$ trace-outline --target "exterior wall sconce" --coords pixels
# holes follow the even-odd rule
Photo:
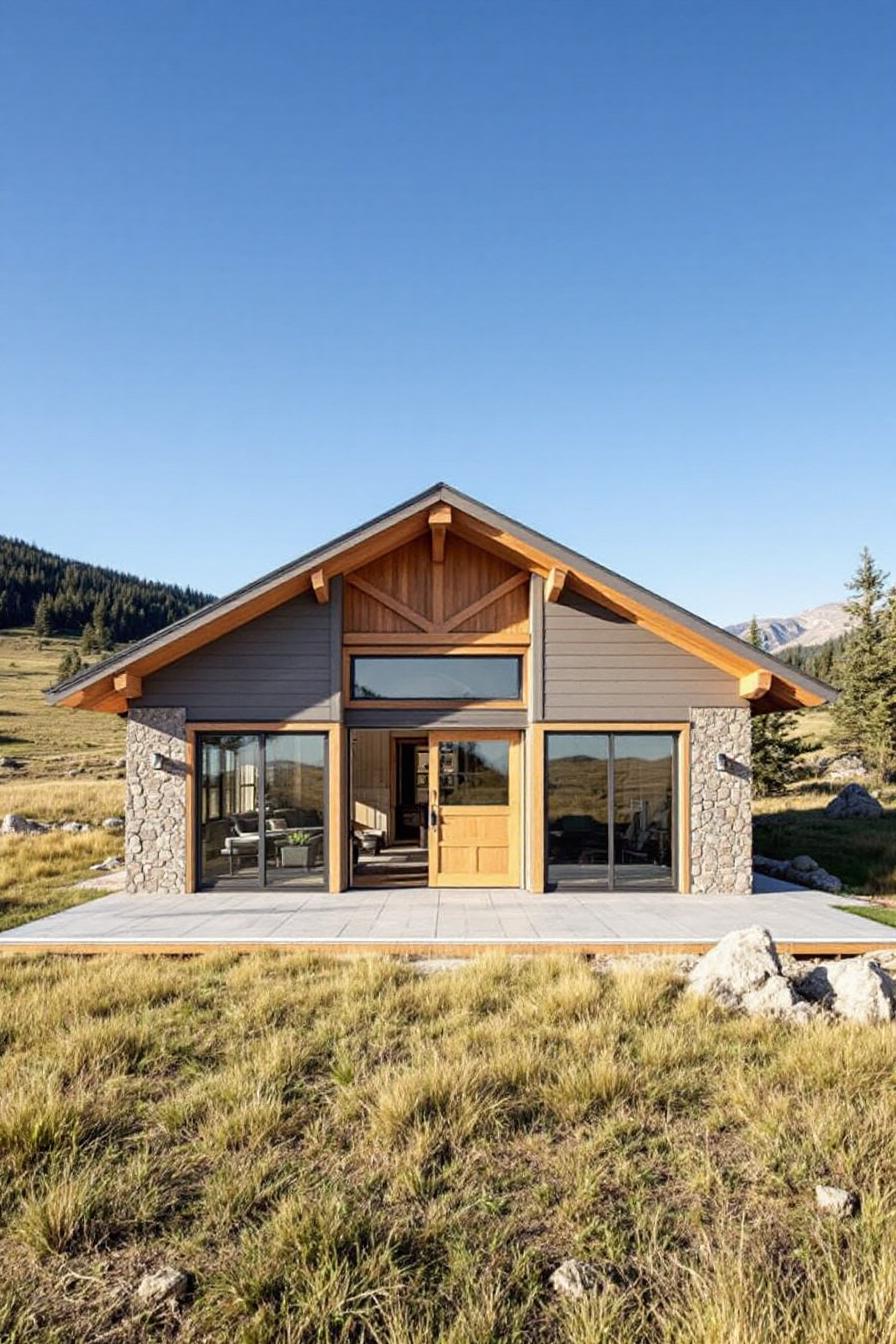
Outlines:
[[[731,768],[733,763],[729,757],[723,753],[718,753],[716,757],[716,767],[719,772],[728,772]]]
[[[155,770],[161,770],[164,766],[164,758],[161,752],[153,752],[151,756],[151,767]]]

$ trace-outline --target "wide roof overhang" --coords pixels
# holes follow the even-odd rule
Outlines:
[[[448,507],[452,531],[548,579],[560,572],[569,587],[739,679],[741,694],[750,701],[754,714],[820,705],[835,699],[837,692],[821,680],[809,676],[603,566],[441,482],[374,519],[107,658],[45,692],[50,703],[119,714],[138,693],[143,678],[310,589],[362,566],[429,529],[431,509]]]

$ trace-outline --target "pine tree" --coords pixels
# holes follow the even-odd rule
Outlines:
[[[62,682],[77,674],[84,666],[76,648],[70,647],[61,659],[57,669],[57,681]]]
[[[34,620],[34,629],[36,634],[43,637],[53,635],[52,605],[50,597],[44,592],[40,598],[35,609]]]
[[[786,717],[783,713],[754,714],[751,721],[752,739],[752,778],[754,795],[762,797],[782,793],[795,776],[795,763],[803,748],[799,740],[792,736]],[[764,638],[754,615],[748,633],[748,642],[758,649],[764,649]]]
[[[107,621],[108,603],[105,597],[101,597],[97,602],[94,608],[92,620],[96,650],[103,652],[111,650],[113,646],[112,636]]]
[[[866,546],[862,552],[857,570],[847,587],[855,596],[845,606],[853,621],[839,666],[842,693],[834,708],[834,721],[837,740],[860,754],[866,765],[882,779],[890,776],[896,764],[896,601],[891,593],[887,603],[887,574],[876,564]]]

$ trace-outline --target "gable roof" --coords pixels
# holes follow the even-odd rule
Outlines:
[[[438,483],[379,516],[196,611],[51,688],[46,693],[49,703],[119,712],[127,706],[117,685],[127,673],[143,677],[311,588],[312,575],[320,570],[327,579],[368,562],[426,529],[428,510],[440,504],[452,508],[452,527],[476,543],[514,559],[516,564],[547,576],[553,568],[565,570],[573,588],[736,677],[771,674],[758,683],[765,691],[753,701],[754,711],[789,709],[832,701],[838,693],[822,681],[797,670],[666,599],[444,483]]]

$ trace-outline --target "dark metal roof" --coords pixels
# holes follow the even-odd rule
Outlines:
[[[598,563],[441,481],[372,519],[179,620],[51,688],[45,693],[53,704],[77,690],[125,669],[137,658],[210,621],[284,581],[324,564],[343,550],[437,502],[451,504],[489,526],[511,534],[527,544],[546,552],[560,563],[607,586],[752,663],[830,702],[838,693],[824,681],[799,671],[765,651],[754,648],[738,637]]]

